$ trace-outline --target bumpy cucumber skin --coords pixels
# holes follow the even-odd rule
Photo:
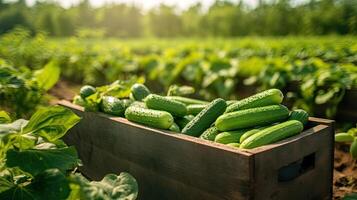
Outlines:
[[[209,102],[196,99],[186,97],[176,96],[167,96],[166,98],[172,99],[173,100],[178,101],[187,105],[198,104],[208,104]]]
[[[181,128],[179,129],[183,129],[194,117],[193,115],[187,115],[183,117],[179,117],[175,119],[176,124]]]
[[[109,96],[104,96],[100,104],[100,108],[102,112],[113,115],[118,116],[123,116],[125,111],[125,107],[124,102],[119,99],[115,97]]]
[[[214,121],[225,111],[226,107],[226,103],[223,99],[219,98],[214,100],[209,104],[205,108],[205,109],[201,111],[197,116],[186,125],[182,131],[182,133],[192,136],[198,137],[199,136],[208,128],[209,128]]]
[[[122,101],[124,105],[125,109],[129,107],[130,105],[131,107],[131,105],[134,101],[131,99],[122,99]]]
[[[217,119],[215,123],[216,127],[221,131],[227,131],[248,128],[256,126],[262,126],[267,125],[287,119],[289,115],[289,110],[285,106],[281,105],[270,105],[272,106],[267,106],[255,108],[248,109],[224,114]]]
[[[208,104],[190,104],[192,105],[188,105],[187,108],[187,114],[194,115],[196,115],[204,109],[207,105]]]
[[[136,83],[137,84],[134,84],[131,88],[131,93],[133,99],[134,97],[134,100],[141,101],[150,94],[150,91],[149,90],[145,85]]]
[[[353,142],[354,138],[353,136],[347,133],[337,133],[335,136],[335,141],[338,142]]]
[[[226,101],[227,105],[227,107],[228,107],[233,104],[238,102],[238,100],[228,100],[230,101]]]
[[[219,133],[215,138],[214,141],[218,143],[226,144],[231,143],[239,143],[239,141],[241,137],[245,132],[250,131],[246,129],[243,129],[239,130],[231,131]]]
[[[234,103],[227,107],[226,113],[234,112],[235,111],[253,108],[279,104],[283,101],[283,94],[280,90],[276,89],[271,89],[264,91],[251,96]]]
[[[185,116],[187,114],[187,110],[186,105],[180,102],[174,100],[168,99],[165,97],[159,95],[153,94],[149,94],[144,100],[145,103],[148,108],[157,110],[161,110],[166,111],[170,113],[174,116],[181,117]]]
[[[240,147],[240,143],[228,143],[230,144],[225,144],[228,146],[238,148]]]
[[[289,120],[296,120],[300,121],[303,125],[306,125],[308,121],[309,115],[306,111],[301,109],[296,109],[298,110],[294,110],[290,113]]]
[[[132,106],[143,108],[147,108],[146,104],[144,102],[138,101],[134,101],[134,103],[133,101],[129,107],[134,107]]]
[[[173,126],[170,126],[169,130],[175,132],[180,133],[180,129],[178,125],[174,122],[172,125]]]
[[[215,137],[219,134],[219,130],[214,126],[212,127],[211,127],[204,131],[200,136],[201,139],[209,140],[210,141],[214,141]]]
[[[250,149],[277,142],[286,138],[299,134],[303,129],[303,125],[300,121],[294,120],[290,120],[285,122],[284,122],[267,128],[262,130],[243,141],[240,146],[241,148]]]
[[[171,114],[165,111],[161,111],[144,108],[139,107],[135,106],[131,106],[125,110],[125,118],[131,121],[149,126],[151,127],[163,129],[169,129],[172,125],[174,121],[174,120]]]
[[[79,91],[80,96],[84,99],[89,96],[95,93],[96,91],[96,89],[92,86],[88,85],[84,85],[86,86],[81,87],[80,92]]]

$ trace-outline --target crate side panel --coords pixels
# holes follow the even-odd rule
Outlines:
[[[250,194],[249,169],[249,156],[243,155],[236,152],[227,151],[174,137],[162,134],[158,131],[154,131],[138,127],[125,123],[120,123],[101,115],[73,110],[83,118],[69,133],[64,140],[70,144],[75,145],[84,164],[83,171],[89,177],[95,179],[99,179],[108,173],[118,173],[122,171],[127,171],[137,178],[140,185],[140,195],[141,199],[248,199]]]

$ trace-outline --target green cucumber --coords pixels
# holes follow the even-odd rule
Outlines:
[[[210,141],[214,141],[215,137],[219,134],[219,130],[214,126],[212,127],[211,127],[204,131],[200,136],[201,139],[209,140]]]
[[[175,120],[175,121],[180,128],[181,129],[182,129],[195,117],[192,115],[187,115],[183,117],[177,117]]]
[[[238,102],[238,100],[228,100],[230,101],[226,101],[228,107],[233,104]]]
[[[136,107],[147,108],[146,104],[144,102],[138,101],[134,101],[134,103],[133,101],[129,107],[136,106]]]
[[[296,109],[298,110],[294,110],[290,113],[289,120],[296,120],[300,121],[303,125],[306,125],[308,121],[309,115],[306,111],[301,109]]]
[[[186,125],[182,131],[182,133],[193,136],[197,137],[201,135],[206,129],[210,127],[215,120],[225,111],[226,107],[226,103],[223,99],[219,98],[214,100],[210,103],[192,120]]]
[[[174,122],[170,127],[169,130],[175,132],[180,133],[180,129],[178,125]]]
[[[79,91],[80,96],[84,99],[89,96],[95,93],[96,93],[96,88],[93,88],[95,87],[88,85],[84,85],[86,86],[81,87],[80,92]]]
[[[270,89],[246,98],[234,103],[227,107],[226,113],[228,113],[241,110],[253,108],[266,106],[280,104],[282,101],[284,96],[283,95],[281,91],[277,89]]]
[[[196,99],[186,97],[176,96],[168,96],[165,98],[167,98],[177,101],[181,102],[187,105],[196,104],[208,104],[209,102]]]
[[[186,105],[180,102],[173,100],[167,98],[159,95],[153,94],[149,94],[144,100],[145,103],[148,108],[157,110],[161,110],[166,111],[170,113],[174,116],[181,117],[185,116],[187,114],[187,110]]]
[[[144,108],[143,108],[136,106],[131,106],[125,110],[125,118],[131,121],[149,126],[151,127],[163,129],[169,129],[172,125],[174,122],[174,120],[171,114],[165,111],[161,111]]]
[[[239,143],[241,143],[248,138],[261,130],[262,129],[253,129],[251,130],[250,130],[244,133],[240,138]]]
[[[353,142],[354,138],[353,136],[347,133],[339,133],[335,134],[335,141],[338,142]]]
[[[267,106],[255,108],[248,109],[224,114],[217,119],[215,123],[216,127],[221,131],[227,131],[234,130],[259,126],[267,125],[287,119],[289,115],[289,110],[285,106],[281,105],[270,105],[272,106]]]
[[[192,115],[196,115],[204,109],[207,105],[208,104],[190,104],[192,105],[188,105],[187,108],[187,113]]]
[[[241,148],[250,149],[261,146],[274,143],[289,137],[299,134],[303,129],[303,125],[300,121],[294,120],[291,120],[284,122],[267,128],[262,130],[243,141],[240,146]]]
[[[135,99],[133,100],[141,101],[150,94],[150,91],[149,90],[145,85],[136,83],[137,84],[134,84],[131,88],[131,96],[132,94],[131,98]]]
[[[109,96],[104,96],[100,104],[100,108],[102,112],[113,115],[118,116],[123,116],[125,111],[125,106],[124,102],[119,99],[115,97]]]
[[[240,147],[240,143],[228,143],[230,144],[225,144],[228,146],[238,148]]]
[[[124,105],[125,109],[129,107],[130,105],[131,107],[131,105],[134,101],[131,99],[122,99],[122,101]]]
[[[238,130],[225,132],[220,133],[215,137],[214,141],[218,143],[226,144],[231,143],[239,143],[239,141],[242,135],[248,131],[250,130],[244,129],[240,129],[242,130]]]

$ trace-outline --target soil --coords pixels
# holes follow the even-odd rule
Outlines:
[[[333,190],[333,199],[336,200],[342,199],[346,194],[357,193],[357,161],[352,159],[349,153],[349,144],[337,144],[336,142],[335,147],[334,169]],[[76,94],[78,93],[80,86],[67,81],[60,80],[62,81],[58,82],[54,88],[50,90],[50,94],[54,97],[50,104],[55,104],[59,100],[67,100],[71,101]]]

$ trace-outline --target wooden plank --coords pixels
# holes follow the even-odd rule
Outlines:
[[[251,192],[250,174],[249,167],[251,160],[250,153],[215,144],[187,136],[169,134],[165,132],[137,125],[120,118],[113,118],[95,113],[84,112],[72,106],[71,107],[82,119],[69,133],[64,140],[69,144],[75,145],[83,162],[84,166],[82,170],[84,174],[93,179],[99,179],[107,173],[118,173],[122,171],[127,171],[137,178],[140,185],[140,199],[248,199]],[[113,123],[114,120],[123,123]]]
[[[254,163],[255,195],[254,199],[287,199],[291,200],[312,199],[330,199],[332,196],[332,164],[333,160],[332,155],[333,140],[330,138],[334,128],[324,125],[319,125],[304,132],[298,137],[292,138],[273,145],[268,145],[274,148],[259,150],[258,147],[254,156]],[[291,181],[283,182],[278,182],[278,175],[279,169],[303,158],[303,156],[314,154],[315,159],[313,168],[307,171]]]

